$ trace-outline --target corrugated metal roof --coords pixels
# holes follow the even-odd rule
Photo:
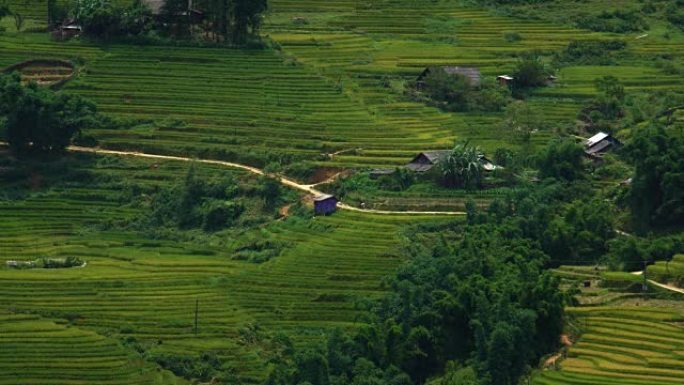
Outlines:
[[[452,152],[452,150],[435,150],[433,151],[425,151],[419,154],[418,157],[421,154],[425,155],[425,156],[429,161],[433,163],[437,163],[448,157]]]
[[[330,194],[323,194],[314,198],[314,201],[321,202],[319,201],[324,201],[333,198],[335,198],[335,196]]]
[[[588,154],[594,154],[603,152],[608,148],[613,145],[613,143],[609,141],[605,140],[591,146],[584,151]]]
[[[477,86],[481,86],[481,74],[478,68],[470,67],[447,66],[436,66],[432,67],[428,67],[422,72],[418,78],[419,81],[426,76],[430,72],[436,69],[441,70],[450,75],[460,75],[465,77],[469,80],[472,85]]]
[[[598,143],[599,142],[609,137],[610,135],[604,132],[600,132],[589,138],[585,143],[586,147],[591,147]]]
[[[469,79],[472,85],[479,86],[481,83],[481,74],[478,68],[470,67],[446,66],[441,67],[446,73],[452,75],[456,74],[461,75]]]

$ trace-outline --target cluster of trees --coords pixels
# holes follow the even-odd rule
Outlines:
[[[551,72],[540,54],[533,52],[524,55],[519,58],[515,68],[512,73],[514,90],[522,91],[527,89],[544,86],[548,83]]]
[[[113,38],[147,36],[160,33],[177,38],[199,37],[203,36],[216,42],[229,42],[233,44],[244,44],[250,36],[256,35],[262,21],[262,15],[267,9],[267,0],[201,0],[193,2],[188,0],[165,0],[159,15],[155,15],[143,0],[135,0],[126,6],[109,0],[82,0],[70,3],[61,3],[51,0],[48,5],[50,24],[56,25],[69,18],[73,18],[82,26],[84,34],[91,37],[108,40]]]
[[[450,154],[440,163],[442,183],[448,187],[459,187],[469,189],[475,189],[481,187],[484,172],[482,162],[483,152],[479,147],[471,145],[468,141],[463,143],[457,143]]]
[[[512,73],[514,80],[510,87],[501,86],[492,79],[485,79],[482,84],[476,85],[468,78],[460,74],[451,74],[437,68],[429,72],[422,80],[419,88],[418,83],[414,84],[411,91],[416,97],[447,111],[500,112],[512,101],[512,96],[523,99],[525,91],[533,88],[548,85],[551,72],[541,56],[535,52],[520,57]]]
[[[176,38],[205,37],[216,42],[229,42],[233,44],[244,44],[250,36],[256,35],[261,24],[262,15],[268,8],[267,0],[202,0],[193,2],[188,0],[165,0],[159,15],[153,15],[151,9],[141,0],[136,0],[127,6],[107,0],[79,0],[73,7],[53,1],[49,4],[51,24],[61,23],[65,18],[72,17],[82,25],[84,34],[94,38],[107,39],[126,37],[149,36],[152,31],[165,33]]]
[[[605,131],[610,132],[614,132],[620,123],[620,119],[625,116],[625,103],[626,95],[624,87],[616,77],[612,76],[605,76],[595,80],[595,86],[599,94],[588,103],[578,114],[578,118],[584,125],[584,129],[590,132]]]
[[[613,11],[604,11],[596,15],[585,14],[577,18],[576,23],[578,27],[594,31],[605,32],[612,32],[621,33],[648,30],[649,25],[638,10],[615,10]]]
[[[6,140],[14,151],[20,154],[29,153],[54,153],[63,151],[71,142],[73,138],[81,134],[83,129],[89,127],[93,128],[102,126],[105,120],[99,115],[95,104],[79,96],[53,91],[33,83],[23,85],[19,74],[15,73],[10,75],[0,75],[0,117],[5,118],[2,122]]]
[[[581,228],[591,221],[591,209],[583,204],[586,197],[584,190],[550,181],[538,188],[517,192],[497,201],[487,210],[478,210],[470,203],[467,225],[455,223],[416,226],[407,231],[407,261],[388,283],[390,293],[379,301],[369,303],[367,324],[355,333],[334,332],[330,335],[325,346],[285,354],[276,361],[265,384],[273,385],[308,384],[317,385],[354,384],[515,385],[546,354],[556,349],[563,326],[563,307],[567,297],[558,288],[559,281],[545,267],[558,261],[548,255],[544,241],[550,224],[567,216],[573,217],[566,225],[576,226],[575,235],[591,230]],[[583,247],[591,249],[593,240],[579,240]]]
[[[151,10],[140,0],[136,0],[126,6],[106,0],[83,0],[75,3],[71,12],[73,16],[81,25],[83,29],[83,33],[88,36],[108,40],[116,37],[129,36],[138,36],[143,35],[150,31],[153,27]]]
[[[444,110],[451,111],[471,111],[492,112],[501,111],[510,100],[510,89],[498,86],[493,80],[485,81],[480,86],[472,84],[470,79],[460,74],[450,74],[442,70],[436,69],[429,72],[423,80],[423,92],[429,99],[433,103]]]
[[[248,37],[257,33],[262,21],[262,15],[268,8],[267,0],[201,0],[193,3],[193,10],[201,12],[201,21],[193,21],[193,17],[178,17],[178,15],[189,10],[188,0],[167,0],[163,8],[163,15],[168,22],[174,25],[174,34],[193,34],[193,26],[198,26],[205,35],[216,41],[229,41],[236,44],[245,43]]]
[[[563,51],[559,52],[554,55],[554,62],[556,66],[569,65],[611,65],[615,64],[615,54],[623,51],[628,46],[623,40],[585,40],[583,41],[571,41]]]
[[[213,232],[236,225],[245,211],[245,204],[238,198],[241,192],[236,181],[230,175],[212,179],[204,179],[197,176],[194,167],[191,167],[182,182],[161,190],[154,195],[150,204],[150,213],[143,218],[145,228],[155,228],[159,227],[174,228],[184,230],[200,228],[207,232]],[[266,208],[274,208],[281,198],[280,186],[274,181],[265,180],[256,193],[264,199]]]
[[[630,195],[630,204],[635,229],[641,232],[645,232],[654,227],[684,226],[684,139],[681,131],[671,129],[654,123],[645,127],[633,129],[631,141],[624,148],[625,157],[635,166],[635,173],[631,184]]]

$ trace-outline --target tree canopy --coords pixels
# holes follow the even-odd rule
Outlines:
[[[556,139],[548,144],[540,153],[538,158],[539,174],[541,178],[554,178],[563,181],[573,181],[582,178],[583,174],[583,161],[584,153],[582,147],[574,142],[572,139]]]
[[[626,155],[635,168],[635,174],[631,183],[630,200],[635,228],[643,232],[652,227],[657,227],[677,225],[684,225],[684,140],[680,132],[669,130],[662,126],[657,124],[634,130],[632,140],[626,145],[624,150]]]
[[[480,187],[483,175],[482,165],[481,160],[483,153],[480,148],[472,145],[467,142],[462,143],[457,143],[450,154],[441,162],[442,180],[445,185],[451,187],[464,187],[468,189],[472,189]]]
[[[44,153],[52,153],[64,150],[82,129],[97,123],[98,114],[95,104],[79,96],[51,91],[32,82],[25,86],[21,84],[21,80],[18,74],[0,76],[0,115],[4,115],[6,138],[13,150],[19,153],[33,152]]]

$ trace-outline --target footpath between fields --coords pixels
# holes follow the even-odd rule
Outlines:
[[[165,155],[151,154],[142,152],[110,150],[98,148],[71,146],[67,149],[72,152],[91,153],[105,155],[126,156],[153,159],[178,161],[217,165],[232,168],[244,170],[259,175],[268,175],[261,169],[249,166],[238,163],[216,160]],[[390,210],[379,210],[356,207],[339,201],[337,206],[339,209],[364,213],[386,215],[404,215],[461,216],[467,213],[460,211],[412,211]],[[302,184],[285,177],[274,175],[270,175],[284,185],[306,193],[315,196],[323,195],[325,193],[315,188],[316,184]]]

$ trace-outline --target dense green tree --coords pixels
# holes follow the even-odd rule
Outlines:
[[[114,3],[109,0],[82,0],[77,2],[73,12],[76,19],[82,25],[84,34],[90,37],[106,40],[124,36],[134,36],[141,35],[147,32],[151,29],[152,22],[151,12],[148,6],[140,0],[135,0],[129,6],[124,6]]]
[[[514,141],[524,146],[524,150],[530,151],[529,147],[533,133],[543,128],[543,123],[539,112],[524,101],[517,101],[508,105],[505,110],[505,118],[503,124],[506,131],[510,133]]]
[[[572,181],[583,178],[584,172],[583,160],[584,154],[582,147],[570,139],[557,139],[549,143],[541,152],[538,157],[538,162],[539,174],[541,178],[554,178],[563,181]]]
[[[167,227],[185,229],[202,228],[208,232],[218,231],[235,225],[245,210],[244,205],[239,201],[234,199],[237,194],[237,186],[234,180],[228,177],[207,180],[197,177],[195,167],[191,166],[182,182],[162,189],[153,196],[150,206],[151,211],[150,215],[146,215],[142,220],[146,227]]]
[[[71,142],[75,135],[79,134],[82,129],[98,123],[98,117],[95,104],[79,96],[56,92],[40,87],[36,83],[31,83],[26,86],[21,85],[19,74],[5,76],[0,76],[0,114],[5,116],[5,130],[9,144],[18,153],[36,152],[43,153],[52,153],[64,150]]]
[[[457,143],[450,154],[440,163],[442,181],[446,186],[453,187],[463,187],[469,189],[480,188],[483,175],[481,159],[483,154],[479,147],[473,146],[466,142],[463,143]]]
[[[313,350],[305,350],[295,356],[295,362],[297,369],[295,379],[297,384],[308,383],[312,385],[329,385],[330,383],[328,368],[328,363],[325,357],[320,352]]]
[[[451,361],[447,365],[444,375],[429,382],[427,385],[478,385],[479,383],[475,370],[471,367],[462,367],[456,362]]]
[[[468,78],[459,74],[450,74],[439,68],[433,68],[424,79],[424,89],[430,98],[436,101],[444,103],[449,109],[457,111],[468,111],[468,104],[474,90],[473,86]]]
[[[652,227],[680,225],[684,224],[684,140],[679,132],[671,131],[659,125],[653,125],[648,127],[633,130],[632,139],[625,147],[625,154],[635,167],[635,173],[630,190],[632,214],[635,228],[643,233]]]
[[[540,357],[557,348],[559,336],[563,328],[563,312],[565,297],[559,289],[559,279],[543,268],[550,260],[542,248],[541,241],[550,220],[574,209],[565,207],[567,203],[585,193],[560,184],[540,184],[533,189],[513,192],[486,212],[472,214],[477,217],[467,225],[448,223],[416,226],[407,231],[407,261],[388,282],[388,294],[378,302],[369,300],[364,326],[352,335],[336,332],[329,337],[325,356],[331,385],[400,385],[419,384],[440,385],[514,385]],[[313,365],[305,365],[314,373],[320,373],[324,363],[317,355]],[[285,384],[294,385],[294,380]]]
[[[264,177],[261,181],[261,185],[259,191],[260,196],[264,199],[264,202],[267,208],[272,209],[278,205],[282,198],[282,190],[281,183],[276,178],[272,177]]]
[[[241,44],[245,42],[250,33],[255,35],[258,31],[262,22],[262,15],[267,9],[268,5],[267,0],[231,0],[232,5],[232,9],[231,13],[233,17],[232,28],[232,41],[236,44]]]
[[[601,131],[614,132],[618,122],[625,114],[624,106],[626,93],[623,86],[617,78],[613,76],[606,76],[595,80],[595,87],[599,91],[599,95],[590,101],[579,113],[578,117],[585,125],[585,129],[591,132]]]
[[[541,56],[537,54],[533,53],[522,56],[518,61],[512,75],[514,78],[514,87],[517,89],[524,89],[542,86],[546,84],[549,74],[549,72]]]
[[[0,20],[1,22],[3,18],[12,14],[12,13],[8,5],[3,1],[1,2],[0,3]],[[0,32],[4,31],[3,30],[1,26],[0,28]]]
[[[422,91],[431,101],[434,104],[443,109],[450,111],[500,111],[510,101],[510,91],[508,88],[499,86],[492,81],[485,80],[479,85],[473,85],[470,79],[460,74],[450,74],[440,68],[434,67],[423,80]]]
[[[165,0],[161,10],[162,16],[169,28],[168,32],[177,37],[188,37],[191,33],[191,19],[185,15],[189,8],[189,0]]]

